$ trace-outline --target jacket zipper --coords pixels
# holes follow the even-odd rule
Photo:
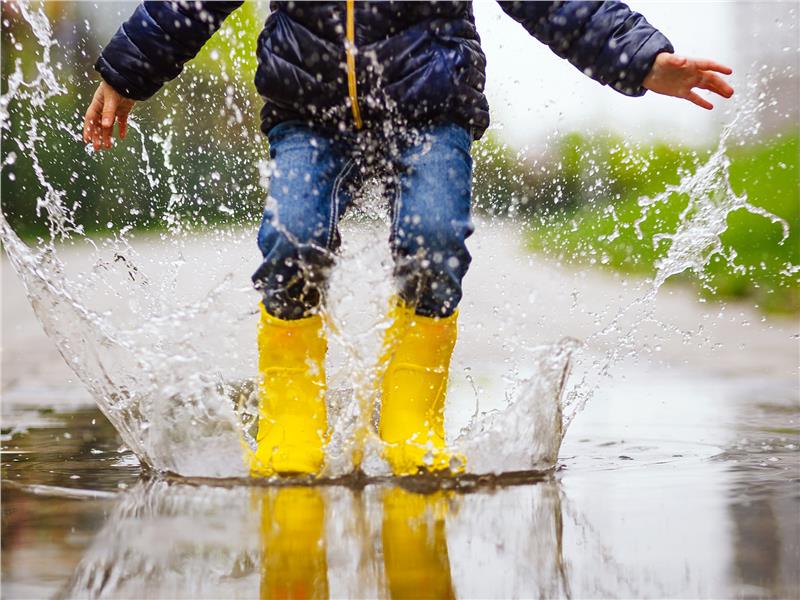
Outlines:
[[[358,130],[362,128],[362,123],[357,96],[356,71],[355,58],[355,27],[354,0],[346,0],[346,40],[345,44],[348,82],[348,89],[355,126]]]

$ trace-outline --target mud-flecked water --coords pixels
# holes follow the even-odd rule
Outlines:
[[[303,487],[252,487],[151,477],[143,471],[102,414],[92,406],[58,412],[22,406],[6,409],[3,436],[3,597],[211,598],[296,596],[367,597],[763,597],[788,598],[800,595],[800,410],[793,381],[751,377],[701,378],[674,370],[668,374],[632,369],[626,381],[613,384],[575,422],[562,447],[557,470],[549,475],[448,489],[421,483],[399,486],[386,482],[363,485]]]

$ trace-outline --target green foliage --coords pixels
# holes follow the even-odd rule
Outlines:
[[[117,231],[124,227],[165,229],[180,224],[201,227],[212,223],[257,222],[264,201],[256,166],[266,155],[266,144],[259,132],[259,98],[252,85],[256,61],[255,46],[261,20],[255,3],[246,3],[230,17],[177,81],[171,83],[150,100],[136,105],[131,119],[142,124],[145,138],[133,127],[124,141],[116,141],[114,149],[98,153],[89,152],[79,137],[84,113],[100,79],[92,66],[98,50],[107,40],[95,39],[91,29],[76,43],[75,24],[83,21],[72,14],[50,16],[57,34],[73,41],[60,43],[53,47],[53,61],[59,81],[67,87],[67,93],[50,98],[44,107],[35,107],[27,99],[15,99],[10,105],[10,130],[3,133],[2,156],[5,161],[13,153],[16,159],[2,170],[2,210],[11,225],[23,237],[45,236],[49,231],[45,214],[37,214],[37,202],[47,190],[46,183],[64,192],[63,200],[86,231]],[[26,24],[17,14],[3,12],[9,22],[2,32],[3,92],[19,58],[28,80],[36,76],[34,65],[42,55]],[[56,11],[77,10],[74,3],[51,4]],[[45,175],[46,184],[34,173],[37,160]]]
[[[674,231],[688,199],[675,195],[652,209],[641,225],[642,237],[637,236],[634,223],[644,215],[638,199],[657,195],[668,185],[679,183],[681,172],[703,162],[707,155],[664,145],[637,150],[603,141],[588,146],[604,148],[599,154],[605,165],[605,188],[602,195],[574,210],[545,212],[534,216],[530,247],[554,256],[567,263],[596,265],[628,272],[654,274],[656,262],[667,252],[670,242],[654,243],[655,234]],[[697,283],[704,296],[712,298],[751,298],[765,310],[773,312],[799,312],[800,304],[796,273],[792,273],[791,266],[800,264],[800,196],[798,165],[800,134],[796,130],[753,146],[729,150],[731,187],[737,195],[745,193],[749,202],[785,220],[791,229],[788,239],[781,244],[782,228],[764,217],[739,209],[728,216],[728,228],[721,238],[728,253],[733,254],[734,266],[721,256],[712,258],[701,276],[685,273],[680,277]],[[567,157],[582,156],[587,140],[573,137]]]
[[[263,19],[259,12],[259,4],[255,2],[245,2],[224,21],[222,26],[204,46],[190,64],[192,69],[206,71],[211,74],[217,74],[231,69],[231,77],[236,78],[239,73],[254,74],[257,66],[257,54],[256,50],[258,36],[263,27]]]

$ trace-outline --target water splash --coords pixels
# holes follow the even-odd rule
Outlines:
[[[241,275],[230,271],[231,246],[251,237],[251,232],[215,230],[203,233],[210,246],[200,248],[191,240],[196,231],[182,220],[179,208],[185,195],[171,162],[172,145],[171,118],[162,124],[168,133],[146,135],[133,120],[130,127],[140,144],[140,167],[144,183],[156,193],[165,183],[169,198],[162,221],[168,226],[155,257],[128,237],[127,228],[98,243],[87,237],[75,223],[65,192],[54,187],[36,153],[43,141],[38,132],[35,110],[67,90],[57,83],[49,55],[53,34],[43,11],[33,12],[27,3],[20,3],[23,16],[36,33],[44,52],[37,79],[25,83],[18,64],[9,93],[3,98],[5,131],[14,100],[29,99],[31,129],[23,149],[34,165],[36,178],[46,192],[38,204],[49,216],[50,241],[30,248],[14,232],[4,217],[0,217],[0,233],[11,265],[20,277],[36,313],[45,330],[132,451],[150,468],[188,476],[241,477],[248,474],[242,456],[242,439],[249,444],[258,402],[253,381],[255,345],[251,340],[257,298]],[[388,468],[381,458],[381,444],[371,427],[378,351],[387,322],[384,310],[392,290],[388,245],[374,243],[387,232],[362,221],[389,223],[377,189],[368,189],[349,220],[353,226],[331,283],[332,294],[325,314],[331,339],[329,412],[332,432],[325,475],[335,477],[350,473],[360,453],[364,471],[371,475],[388,475]],[[528,358],[532,366],[542,360],[541,376],[517,406],[517,419],[541,403],[548,405],[543,415],[530,413],[517,453],[528,456],[514,469],[549,468],[553,464],[560,439],[559,394],[569,353],[559,350],[555,359],[542,349]],[[188,300],[180,280],[193,270],[212,265],[217,269],[217,284]],[[464,430],[455,442],[481,470],[501,472],[504,468],[499,454],[494,462],[479,458],[477,439]],[[83,247],[81,261],[89,260],[92,266],[72,269],[70,252],[55,240],[75,240]],[[497,412],[471,426],[482,440],[494,435],[501,413]],[[158,154],[168,175],[164,182],[152,170]],[[381,265],[370,277],[363,277],[365,264]],[[545,451],[534,443],[537,437],[550,441]],[[366,433],[362,448],[352,443]],[[360,281],[365,289],[358,290],[353,281]]]
[[[730,178],[730,160],[727,154],[727,147],[732,136],[742,131],[741,123],[754,117],[759,106],[746,102],[742,109],[723,129],[717,147],[707,160],[693,171],[685,174],[677,185],[668,185],[664,191],[650,198],[641,198],[638,203],[642,209],[641,217],[635,221],[634,226],[639,240],[643,237],[641,226],[659,204],[674,200],[676,195],[688,198],[688,203],[681,213],[675,231],[658,233],[653,236],[653,244],[656,248],[665,242],[669,243],[667,253],[655,263],[657,271],[652,284],[653,295],[671,277],[687,270],[693,271],[702,281],[705,277],[705,267],[716,254],[725,258],[732,269],[737,269],[734,251],[723,244],[722,237],[728,227],[728,216],[739,209],[765,218],[782,228],[782,237],[778,244],[784,244],[789,236],[789,224],[783,219],[749,202],[746,193],[738,194],[732,189]]]
[[[125,444],[150,468],[188,476],[239,477],[247,475],[240,444],[251,444],[257,406],[254,382],[256,295],[247,284],[254,259],[253,226],[204,230],[185,221],[180,210],[194,192],[186,189],[171,162],[173,147],[172,118],[165,119],[162,132],[147,134],[132,120],[143,184],[152,194],[169,194],[161,221],[167,228],[156,245],[132,239],[128,226],[99,242],[88,237],[73,216],[81,203],[53,184],[38,151],[43,143],[37,111],[68,90],[57,80],[49,52],[54,43],[47,15],[20,1],[20,9],[43,51],[36,78],[25,82],[19,60],[0,103],[0,128],[10,133],[10,116],[16,102],[26,100],[30,126],[24,139],[15,140],[20,151],[30,162],[44,194],[37,199],[37,210],[46,213],[51,237],[34,248],[24,244],[1,215],[0,238],[44,329],[119,432]],[[470,473],[495,473],[553,468],[565,430],[619,360],[637,350],[639,323],[654,319],[652,307],[658,290],[669,277],[689,269],[698,272],[716,254],[736,259],[720,242],[729,213],[743,208],[781,225],[785,240],[789,225],[734,193],[729,182],[728,138],[744,129],[739,117],[724,128],[717,150],[677,185],[652,198],[641,200],[641,224],[654,209],[677,193],[690,198],[676,231],[657,235],[653,243],[670,245],[655,277],[636,300],[610,319],[602,319],[597,332],[582,345],[570,340],[547,346],[529,347],[529,340],[510,339],[502,343],[503,362],[486,367],[484,357],[453,369],[449,402],[459,408],[447,421],[450,444],[466,456]],[[337,477],[351,473],[359,453],[363,472],[377,476],[388,474],[374,430],[374,386],[378,371],[375,360],[387,322],[384,311],[392,291],[391,260],[385,240],[387,215],[378,189],[367,189],[343,226],[346,240],[331,282],[331,295],[325,314],[330,337],[328,401],[332,439],[327,451],[326,476]],[[492,314],[482,323],[462,323],[462,328],[504,329],[503,315]],[[577,353],[582,372],[562,400],[571,358]],[[487,395],[506,400],[501,406],[483,410]],[[157,162],[169,175],[162,181],[153,168]],[[61,129],[74,139],[73,125],[63,122]],[[263,180],[268,181],[269,167],[258,163]],[[3,166],[15,163],[11,152],[3,157]],[[591,355],[592,346],[604,346],[601,356]],[[742,112],[751,118],[760,108],[752,107]],[[242,109],[228,98],[229,108],[235,113]],[[65,242],[82,249],[77,256]]]

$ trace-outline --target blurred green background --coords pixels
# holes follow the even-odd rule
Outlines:
[[[45,191],[36,175],[30,151],[33,147],[51,185],[65,191],[66,204],[75,206],[75,218],[89,232],[107,232],[127,226],[135,228],[199,227],[222,223],[258,222],[263,206],[263,190],[259,185],[258,163],[267,156],[267,144],[258,127],[259,98],[251,82],[256,63],[255,42],[262,26],[263,8],[257,3],[246,3],[234,13],[177,80],[146,102],[136,104],[132,119],[143,124],[146,139],[133,127],[126,140],[110,151],[91,154],[77,136],[82,130],[83,116],[100,79],[92,66],[116,26],[131,13],[131,3],[110,3],[101,5],[114,13],[105,15],[106,28],[98,25],[104,15],[95,4],[84,2],[48,2],[43,5],[54,29],[53,61],[55,73],[68,92],[48,100],[46,107],[37,107],[24,99],[11,104],[11,130],[3,135],[2,152],[4,158],[13,152],[18,159],[2,172],[2,200],[4,213],[18,234],[28,238],[48,234],[47,220],[36,212],[36,199]],[[12,3],[2,3],[2,90],[4,94],[17,59],[21,59],[26,81],[33,78],[42,53],[30,29]],[[37,139],[32,143],[31,130],[35,125]]]
[[[223,27],[181,77],[149,101],[136,107],[134,119],[144,125],[146,140],[136,131],[117,149],[94,156],[75,136],[98,79],[91,66],[108,37],[108,30],[92,25],[99,18],[96,4],[57,1],[44,6],[57,38],[53,61],[58,78],[69,89],[40,108],[25,100],[12,102],[10,130],[3,132],[2,155],[7,164],[2,171],[2,210],[15,230],[26,238],[49,235],[45,217],[36,213],[36,201],[44,189],[34,170],[35,158],[45,169],[49,183],[66,192],[65,199],[86,232],[113,232],[122,229],[169,229],[174,233],[222,224],[257,224],[264,201],[260,180],[268,147],[257,126],[260,101],[251,82],[255,67],[255,45],[265,12],[263,3],[246,3]],[[546,150],[532,158],[509,147],[492,131],[474,147],[476,209],[484,214],[520,220],[529,226],[530,248],[569,265],[590,266],[646,275],[654,274],[657,260],[666,252],[667,244],[653,244],[654,233],[672,231],[687,200],[677,195],[648,213],[640,240],[632,225],[642,214],[638,199],[655,195],[706,160],[715,146],[689,147],[681,143],[629,142],[612,133],[557,134],[549,140]],[[746,194],[750,202],[786,220],[791,228],[790,238],[780,244],[781,228],[762,217],[739,211],[731,214],[723,242],[736,253],[736,269],[718,257],[710,261],[702,276],[686,273],[680,276],[709,298],[747,298],[767,312],[800,313],[800,294],[793,265],[800,265],[800,176],[798,165],[800,126],[790,118],[780,130],[773,129],[729,149],[731,185],[737,194]],[[7,92],[8,80],[19,58],[27,80],[33,77],[42,52],[12,2],[2,3],[2,92]],[[111,4],[105,21],[116,25],[129,13],[130,6]]]
[[[629,145],[612,136],[570,134],[560,139],[548,164],[541,170],[519,162],[512,153],[496,149],[486,154],[493,159],[479,164],[475,187],[486,197],[511,199],[513,209],[531,221],[530,247],[569,264],[586,265],[646,275],[655,274],[657,261],[666,254],[668,243],[654,243],[654,234],[673,232],[689,200],[676,192],[647,212],[638,237],[633,224],[643,216],[639,198],[650,198],[679,183],[682,170],[694,171],[716,148],[693,149],[673,144]],[[731,188],[736,195],[745,194],[749,202],[788,222],[789,238],[784,241],[781,225],[741,209],[728,215],[728,228],[721,237],[727,253],[735,253],[733,267],[723,256],[714,256],[706,265],[702,275],[686,271],[679,277],[697,287],[705,298],[750,298],[766,312],[797,313],[800,309],[800,290],[797,285],[798,273],[792,266],[800,264],[800,134],[794,129],[764,137],[751,144],[728,149]]]

